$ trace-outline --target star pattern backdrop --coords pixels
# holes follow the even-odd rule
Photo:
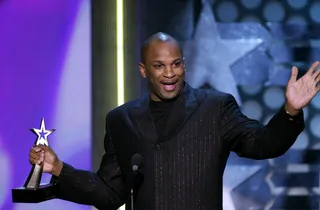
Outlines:
[[[195,87],[216,89],[233,94],[239,103],[244,114],[265,124],[285,101],[285,87],[290,76],[292,65],[297,65],[300,71],[299,76],[303,75],[313,61],[320,59],[320,2],[308,0],[265,1],[261,0],[163,0],[143,1],[141,22],[146,29],[142,30],[142,40],[151,34],[160,31],[166,32],[177,38],[183,46],[187,64],[187,81]],[[241,158],[232,153],[227,164],[224,177],[224,200],[223,204],[225,210],[245,210],[249,209],[262,210],[300,210],[319,209],[320,179],[319,173],[320,153],[320,95],[318,95],[304,111],[306,123],[306,128],[289,151],[281,157],[268,160],[253,160]],[[166,16],[161,15],[159,11],[166,11]],[[142,86],[142,93],[146,90],[146,86]]]

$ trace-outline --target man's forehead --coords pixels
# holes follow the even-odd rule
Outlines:
[[[180,48],[178,47],[180,46],[173,42],[156,42],[149,45],[148,54],[152,54],[156,55],[161,54],[170,54],[174,53],[174,54],[178,53],[181,54]]]
[[[182,49],[181,49],[179,44],[176,40],[172,39],[168,40],[161,40],[156,39],[149,41],[147,45],[146,44],[143,50],[142,48],[142,55],[141,53],[142,62],[148,62],[146,63],[152,62],[155,60],[162,60],[168,62],[169,58],[171,61],[174,57],[174,59],[182,58],[183,56]]]

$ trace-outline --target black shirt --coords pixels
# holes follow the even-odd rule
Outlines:
[[[170,101],[154,101],[150,100],[150,108],[151,112],[157,132],[158,136],[160,137],[162,132],[167,121],[174,102],[174,100]]]

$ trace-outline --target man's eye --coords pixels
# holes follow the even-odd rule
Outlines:
[[[174,65],[174,67],[180,67],[181,66],[181,62],[176,62]]]
[[[161,68],[163,66],[161,64],[158,64],[154,65],[154,68]]]

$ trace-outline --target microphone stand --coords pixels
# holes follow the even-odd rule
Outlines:
[[[131,210],[134,210],[134,186],[136,177],[138,173],[138,170],[134,170],[133,173],[132,188],[131,186],[130,193],[131,206]]]
[[[139,167],[141,167],[143,160],[143,156],[142,156],[139,154],[134,154],[131,159],[132,171],[132,180],[130,192],[131,206],[131,210],[134,210],[134,190],[136,186],[134,185],[137,185],[136,180],[137,177],[139,172]]]
[[[133,187],[131,190],[131,210],[135,209],[134,208],[134,198]]]

